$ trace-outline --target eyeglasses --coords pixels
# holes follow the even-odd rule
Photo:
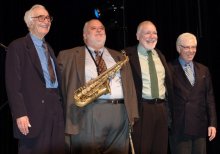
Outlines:
[[[188,46],[178,45],[181,47],[185,50],[191,50],[189,49],[193,50],[196,50],[197,46]]]
[[[44,22],[45,20],[46,18],[48,22],[52,22],[53,21],[53,17],[48,15],[49,16],[40,15],[39,16],[33,17],[30,18],[37,18],[39,22]]]

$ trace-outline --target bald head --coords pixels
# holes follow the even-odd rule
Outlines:
[[[105,27],[104,26],[101,21],[100,21],[96,19],[92,19],[92,20],[87,21],[84,26],[83,31],[83,38],[86,45],[92,47],[94,49],[98,50],[104,47],[106,39]]]

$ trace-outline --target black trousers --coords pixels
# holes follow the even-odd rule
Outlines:
[[[19,143],[18,148],[19,154],[63,154],[65,153],[65,149],[64,124],[63,112],[62,105],[59,99],[59,95],[55,92],[51,91],[53,92],[48,92],[48,98],[46,98],[50,101],[45,102],[45,116],[43,120],[43,124],[39,136],[32,138],[25,137],[19,140],[18,145]],[[39,110],[39,114],[43,114],[40,112]]]
[[[168,119],[167,115],[167,111],[164,103],[156,104],[152,104],[145,102],[141,103],[139,103],[139,110],[140,118],[134,125],[132,136],[133,141],[136,154],[165,154],[167,153],[168,143],[168,126],[167,119]]]
[[[186,135],[180,134],[171,134],[169,140],[170,138],[170,145],[171,153],[174,154],[206,154],[206,138],[204,137],[194,137]]]

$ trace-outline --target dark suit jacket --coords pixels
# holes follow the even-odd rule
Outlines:
[[[85,46],[80,46],[82,47],[77,47],[67,50],[61,51],[58,56],[58,63],[61,69],[62,79],[63,85],[62,87],[64,100],[65,104],[66,113],[66,133],[71,134],[77,134],[80,129],[80,120],[86,107],[80,108],[75,105],[74,106],[73,95],[75,90],[84,85],[85,85]],[[126,108],[129,120],[131,124],[133,124],[135,118],[138,118],[138,115],[137,102],[134,84],[132,75],[129,63],[126,63],[121,69],[122,84],[125,103]],[[108,49],[108,50],[116,62],[124,59],[124,57],[118,52],[114,50],[110,49]]]
[[[135,85],[137,94],[138,102],[141,102],[142,96],[142,91],[143,87],[142,82],[142,77],[140,64],[138,56],[137,46],[133,46],[125,49],[126,54],[129,56],[129,61],[132,69],[134,81],[135,81]],[[167,90],[166,99],[168,99],[169,107],[170,112],[172,113],[172,102],[173,98],[172,92],[173,94],[172,87],[172,81],[170,71],[167,65],[164,55],[157,49],[154,50],[156,50],[163,65],[165,69],[165,85]],[[169,117],[170,119],[168,120],[171,120],[171,117]]]
[[[13,118],[14,124],[14,135],[19,138],[24,137],[17,128],[16,119],[22,116],[28,116],[31,124],[30,132],[26,137],[33,137],[37,136],[40,132],[43,127],[44,129],[44,118],[47,114],[45,110],[45,105],[49,99],[47,94],[49,93],[46,89],[46,84],[44,79],[43,72],[39,58],[36,50],[32,40],[29,34],[24,37],[16,40],[11,43],[8,47],[6,59],[6,70],[5,75],[6,83],[6,87],[9,103],[11,110]],[[48,49],[55,63],[56,74],[57,74],[59,85],[60,83],[60,76],[56,62],[56,58],[51,47],[48,44]]]
[[[194,66],[195,76],[195,83],[193,88],[187,78],[181,65],[177,59],[169,64],[172,72],[174,84],[174,114],[173,118],[174,118],[173,129],[175,133],[183,133],[189,135],[205,137],[207,136],[207,130],[208,126],[212,126],[217,127],[216,113],[214,96],[213,91],[210,74],[208,68],[205,66],[196,62],[193,62]]]

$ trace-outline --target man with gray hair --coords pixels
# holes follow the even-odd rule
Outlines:
[[[197,62],[193,61],[195,55],[197,50],[197,39],[193,34],[189,33],[183,33],[177,38],[176,45],[177,52],[179,53],[179,57],[175,60],[169,63],[169,66],[171,70],[173,79],[174,94],[173,109],[173,118],[172,133],[170,138],[170,142],[172,154],[206,154],[206,137],[208,136],[210,141],[214,139],[216,135],[217,120],[216,115],[215,101],[210,73],[207,67]]]
[[[19,139],[18,154],[64,154],[64,125],[63,112],[60,92],[60,76],[56,61],[56,58],[53,50],[47,42],[46,44],[44,37],[50,30],[52,19],[45,7],[41,5],[35,5],[25,13],[24,19],[30,33],[23,37],[15,40],[8,46],[6,58],[6,87],[8,98],[13,120],[14,136]]]
[[[132,127],[138,115],[137,103],[135,89],[129,63],[124,64],[120,70],[114,69],[117,64],[125,60],[125,57],[120,53],[115,50],[105,47],[106,35],[105,28],[101,21],[97,19],[91,19],[85,23],[83,30],[83,37],[85,45],[61,51],[58,56],[58,63],[61,69],[62,75],[62,82],[63,80],[62,88],[65,107],[65,117],[66,121],[65,126],[66,142],[69,146],[68,152],[72,154],[128,154],[129,146],[129,128]],[[81,106],[76,102],[83,102],[87,98],[94,101]],[[73,99],[73,95],[77,90],[79,99]],[[102,93],[108,85],[111,92]],[[112,76],[102,71],[107,68],[106,71],[115,74]],[[103,73],[110,78],[101,77]],[[110,84],[105,86],[105,82]],[[79,91],[81,87],[83,90]]]
[[[138,44],[134,46],[128,47],[125,50],[129,57],[129,61],[131,66],[136,89],[140,117],[134,125],[132,135],[134,143],[134,149],[137,154],[163,154],[167,153],[168,141],[168,124],[170,124],[170,119],[168,123],[168,115],[169,115],[167,111],[169,104],[172,104],[172,91],[171,76],[167,65],[166,60],[162,52],[156,47],[158,40],[158,36],[156,27],[154,23],[148,20],[140,23],[137,28],[136,37],[138,41]]]

